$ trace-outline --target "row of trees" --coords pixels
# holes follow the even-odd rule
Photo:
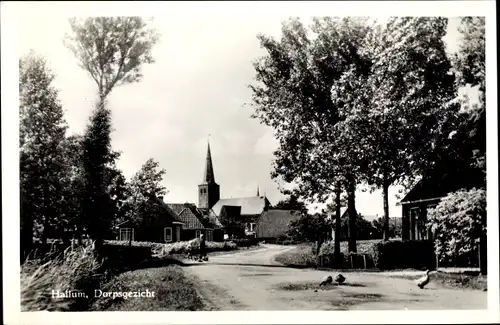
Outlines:
[[[83,134],[66,135],[68,127],[64,118],[63,109],[58,99],[58,92],[53,85],[54,75],[43,58],[33,52],[20,59],[20,145],[21,247],[24,252],[30,249],[34,237],[46,242],[48,238],[60,238],[73,231],[80,240],[84,232],[96,241],[96,247],[100,246],[104,238],[110,235],[114,225],[137,217],[145,202],[153,195],[163,195],[167,191],[160,183],[165,172],[155,160],[149,159],[129,182],[115,165],[121,153],[111,148],[112,118],[106,101],[113,89],[121,85],[141,81],[141,66],[154,62],[150,51],[158,38],[156,34],[140,17],[119,17],[107,18],[99,17],[82,20],[70,19],[72,34],[66,36],[65,44],[74,54],[82,68],[87,71],[97,85],[98,100]]]
[[[259,34],[260,46],[268,53],[254,62],[256,82],[251,86],[254,117],[274,129],[279,142],[272,176],[297,185],[293,193],[311,202],[333,201],[336,224],[341,224],[340,209],[343,199],[347,200],[348,213],[351,217],[348,223],[349,251],[356,252],[356,225],[355,192],[357,185],[363,184],[382,189],[384,212],[384,239],[389,239],[389,215],[388,188],[399,183],[407,188],[419,178],[446,174],[454,170],[484,170],[485,138],[484,17],[462,18],[460,32],[463,36],[463,43],[453,55],[448,55],[443,38],[447,34],[448,19],[438,17],[413,17],[391,18],[382,23],[365,18],[315,18],[309,30],[296,18],[283,23],[281,40]],[[479,103],[472,105],[459,95],[459,89],[465,85],[477,86],[481,94]],[[336,227],[336,238],[340,238],[342,227]],[[335,252],[340,254],[340,243],[336,241]]]
[[[319,213],[309,214],[305,203],[293,194],[285,199],[278,202],[273,208],[299,211],[303,214],[301,218],[290,223],[287,236],[297,241],[302,241],[317,242],[321,243],[331,238],[331,233],[332,229],[336,229],[336,221],[327,217],[327,212],[335,212],[335,205],[328,204],[325,212]],[[357,234],[357,239],[363,240],[372,239],[379,239],[383,238],[384,230],[384,217],[379,217],[371,222],[359,213],[355,219],[355,223]],[[389,238],[401,237],[402,229],[402,222],[401,218],[393,218],[389,228]],[[347,213],[341,216],[339,241],[345,240],[349,238],[349,217]]]

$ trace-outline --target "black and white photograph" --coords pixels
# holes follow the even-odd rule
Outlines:
[[[322,2],[166,2],[103,2],[104,11],[98,11],[100,3],[2,3],[2,44],[2,72],[7,64],[14,75],[2,76],[2,162],[3,212],[4,309],[11,315],[6,324],[61,322],[62,317],[70,323],[183,323],[378,322],[368,312],[382,311],[386,323],[399,310],[404,323],[426,314],[422,322],[466,321],[460,313],[471,312],[470,321],[498,322],[498,175],[495,2],[483,1],[420,2],[429,10],[413,10],[417,2],[367,2]],[[295,316],[289,311],[330,312],[340,316]],[[187,312],[185,321],[176,314],[106,313],[111,312]],[[247,318],[246,313],[228,314],[223,312],[270,312]],[[366,315],[348,320],[350,315]]]

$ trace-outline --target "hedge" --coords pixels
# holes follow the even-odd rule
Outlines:
[[[259,240],[256,238],[247,238],[243,239],[233,239],[229,242],[233,242],[239,247],[243,247],[258,246],[259,244]]]
[[[393,240],[385,242],[380,240],[369,240],[357,242],[357,253],[348,252],[345,242],[341,242],[341,255],[340,259],[334,257],[334,241],[325,242],[321,247],[318,257],[318,261],[322,266],[336,268],[376,268],[382,270],[412,268],[417,269],[432,268],[436,268],[436,260],[432,243],[428,241],[409,241]]]
[[[268,244],[285,245],[297,245],[303,243],[303,242],[287,238],[286,239],[278,238],[271,238],[269,239],[264,239],[263,241]]]
[[[381,270],[414,268],[412,269],[435,269],[436,265],[436,259],[432,242],[428,241],[389,241],[376,243],[374,249],[373,260],[376,267]]]

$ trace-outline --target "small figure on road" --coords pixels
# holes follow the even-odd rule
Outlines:
[[[430,282],[430,278],[429,276],[430,270],[427,270],[425,276],[422,277],[416,280],[417,286],[421,289],[422,289]]]
[[[325,285],[330,284],[334,281],[333,280],[331,276],[328,276],[324,278],[322,282],[321,282],[319,286],[321,287],[322,286],[327,286]]]
[[[341,274],[340,274],[336,276],[335,281],[339,284],[343,284],[341,283],[345,282],[346,278]]]
[[[199,260],[200,262],[204,260],[205,260],[206,254],[206,244],[205,239],[203,234],[201,234],[200,239],[200,253]]]

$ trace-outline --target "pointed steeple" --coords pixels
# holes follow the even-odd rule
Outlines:
[[[257,197],[260,197],[259,186],[257,186]]]
[[[209,142],[208,141],[207,153],[205,170],[203,182],[208,183],[215,183],[214,173],[213,168],[211,155],[210,146]]]

